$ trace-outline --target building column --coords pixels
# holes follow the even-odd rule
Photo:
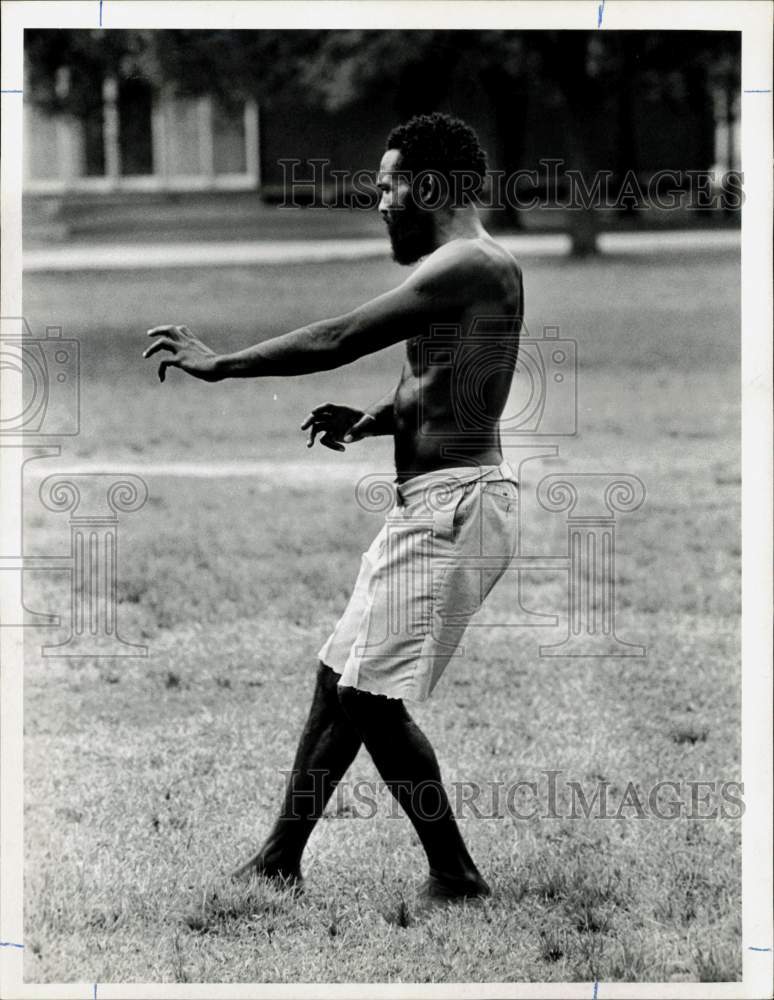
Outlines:
[[[65,112],[56,116],[55,123],[56,145],[59,168],[58,173],[67,188],[75,180],[83,174],[83,145],[82,126],[72,114]],[[64,99],[70,92],[70,67],[60,67],[56,72],[55,89],[58,97]]]
[[[121,162],[119,138],[120,126],[118,108],[118,83],[115,77],[106,77],[103,82],[103,136],[105,156],[105,175],[110,184],[110,188],[117,188],[120,184],[121,170]]]
[[[261,185],[260,156],[260,126],[259,107],[255,99],[249,99],[245,102],[244,113],[245,159],[245,172],[253,181],[256,189],[260,189]]]
[[[214,187],[215,174],[214,127],[212,98],[209,96],[199,97],[197,104],[198,129],[199,145],[199,155],[202,174],[208,187]]]
[[[157,176],[161,189],[167,189],[169,172],[168,134],[167,129],[168,97],[167,89],[163,88],[154,94],[151,120],[152,134],[153,173]]]

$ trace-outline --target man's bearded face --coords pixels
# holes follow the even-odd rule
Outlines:
[[[410,176],[400,170],[401,153],[396,150],[388,150],[384,155],[379,170],[378,185],[382,193],[379,209],[388,228],[394,260],[400,264],[411,264],[435,250],[432,214],[418,206],[413,194]]]
[[[391,243],[393,259],[401,265],[410,265],[434,250],[433,240],[434,230],[430,213],[419,209],[410,191],[405,198],[402,206],[392,210],[386,218],[386,222]]]

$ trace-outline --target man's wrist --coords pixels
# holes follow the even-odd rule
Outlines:
[[[235,353],[216,355],[213,364],[213,380],[218,380],[233,378],[253,378],[284,374],[277,365],[270,362],[263,356],[258,347]]]
[[[215,356],[212,369],[214,382],[231,378],[258,376],[258,366],[255,361],[249,361],[240,354],[219,354]]]
[[[365,414],[369,419],[367,434],[370,436],[381,436],[393,433],[392,410],[381,409],[374,413],[367,413]]]
[[[378,433],[378,421],[376,416],[372,413],[364,412],[361,421],[367,421],[364,426],[361,424],[360,437],[376,436]]]
[[[216,355],[213,360],[212,365],[212,381],[219,381],[228,377],[228,355]]]

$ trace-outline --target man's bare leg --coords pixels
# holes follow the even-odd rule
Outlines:
[[[430,876],[425,888],[426,895],[434,899],[456,899],[490,895],[490,889],[476,867],[464,843],[441,780],[440,770],[434,750],[426,737],[409,715],[402,701],[368,693],[349,687],[341,687],[338,692],[341,703],[359,733],[380,775],[411,821],[425,850],[430,868]]]
[[[358,732],[342,708],[337,693],[338,674],[320,662],[310,712],[301,735],[292,771],[288,780],[282,809],[266,841],[258,853],[233,873],[235,877],[256,873],[285,882],[299,882],[301,878],[300,863],[305,845],[335,788],[354,759],[362,743]]]

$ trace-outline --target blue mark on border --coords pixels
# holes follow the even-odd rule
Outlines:
[[[770,952],[773,950],[769,947],[764,947],[748,946],[748,950],[759,952]]]
[[[601,28],[606,0],[601,0],[598,6],[598,14],[597,29]]]
[[[102,27],[103,4],[103,0],[99,0],[99,26]]]
[[[772,93],[771,89],[744,89],[742,93]]]
[[[2,93],[19,93],[19,94],[23,93],[22,89],[3,89],[1,90],[0,91]]]
[[[97,985],[95,982],[93,985],[93,1000],[97,1000]]]
[[[593,996],[592,1000],[597,1000],[599,983],[598,981],[595,981],[593,991]]]
[[[23,949],[24,945],[20,943],[13,942],[7,941],[0,941],[0,947],[10,947],[19,949]]]

